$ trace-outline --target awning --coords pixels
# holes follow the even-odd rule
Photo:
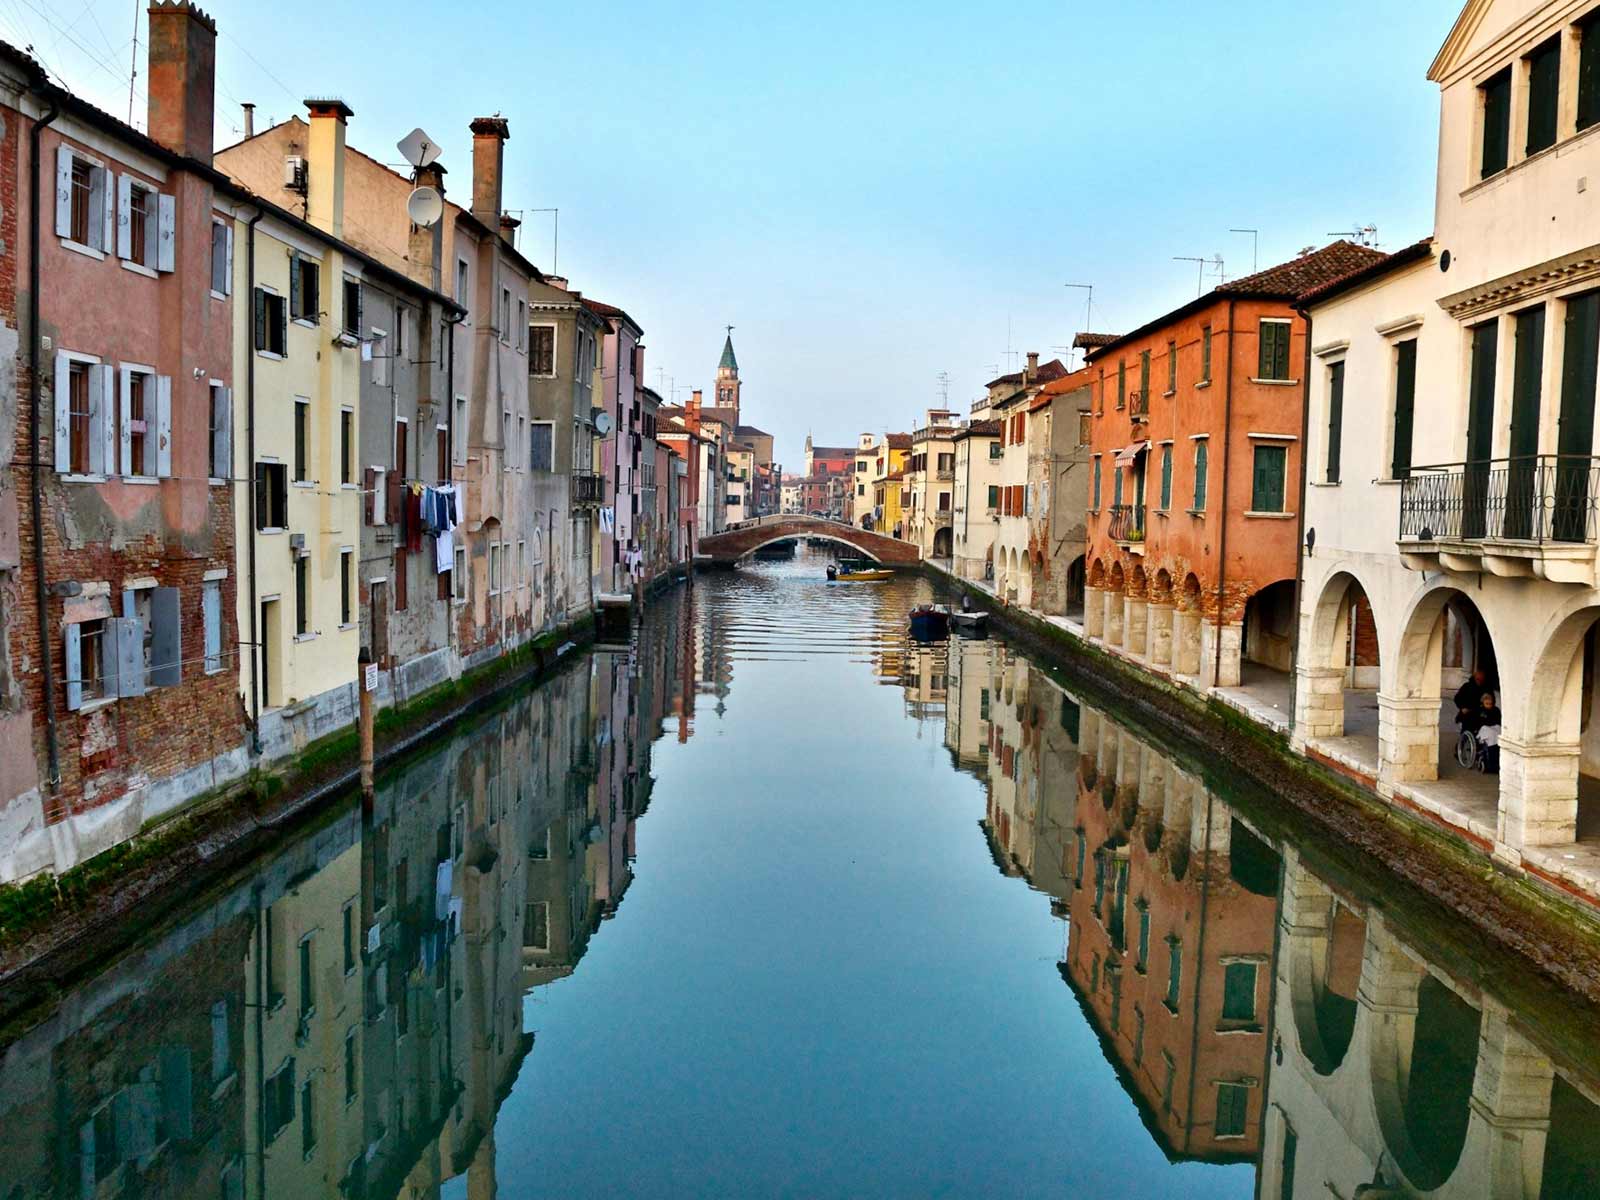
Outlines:
[[[1117,454],[1115,465],[1120,467],[1132,465],[1140,455],[1148,449],[1149,444],[1148,440],[1141,440],[1126,447]]]

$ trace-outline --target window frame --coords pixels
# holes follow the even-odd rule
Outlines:
[[[547,379],[557,378],[559,374],[558,352],[559,348],[558,325],[552,322],[531,322],[528,326],[528,338],[529,374],[533,377]],[[546,372],[537,369],[541,353],[536,339],[547,330],[549,335],[549,368]]]

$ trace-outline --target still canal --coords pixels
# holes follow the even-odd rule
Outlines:
[[[0,1200],[37,1197],[1127,1196],[1148,1197],[1600,1197],[1600,1052],[1590,1015],[1389,882],[1301,840],[1270,803],[1199,752],[1154,744],[1091,685],[1050,672],[993,638],[917,646],[904,637],[906,610],[932,591],[926,579],[828,587],[814,552],[700,580],[655,601],[630,645],[572,654],[566,669],[386,775],[373,817],[344,806],[102,967],[0,1051]]]

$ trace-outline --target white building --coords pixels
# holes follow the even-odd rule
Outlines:
[[[1435,235],[1306,299],[1312,322],[1303,577],[1297,668],[1295,737],[1453,828],[1490,843],[1501,860],[1600,893],[1600,847],[1577,844],[1580,801],[1600,792],[1600,722],[1595,722],[1597,502],[1600,480],[1594,456],[1597,351],[1600,347],[1600,212],[1587,188],[1600,173],[1600,7],[1591,0],[1471,0],[1428,73],[1442,93]],[[1452,690],[1475,667],[1484,668],[1503,714],[1499,778],[1455,767]]]
[[[953,567],[959,578],[975,581],[995,581],[995,543],[998,529],[1000,464],[1000,427],[998,422],[975,415],[974,419],[953,437],[954,459]]]

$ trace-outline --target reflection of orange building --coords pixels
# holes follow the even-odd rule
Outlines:
[[[1278,858],[1195,779],[1096,712],[1082,715],[1076,841],[1068,850],[1071,885],[1069,949],[1061,970],[1169,1156],[1213,1161],[1254,1158],[1260,1149]]]

